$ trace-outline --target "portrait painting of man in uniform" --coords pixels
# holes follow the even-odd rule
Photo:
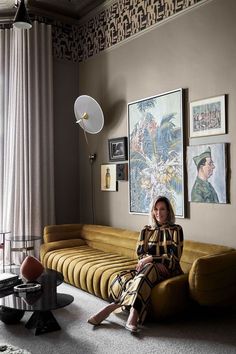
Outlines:
[[[209,203],[227,203],[227,158],[226,152],[227,148],[227,144],[223,143],[215,144],[189,146],[187,149],[188,177],[188,198],[190,202]]]

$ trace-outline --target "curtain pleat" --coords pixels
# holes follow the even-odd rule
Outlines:
[[[54,195],[53,110],[53,77],[52,54],[51,26],[35,21],[31,30],[0,30],[0,114],[0,189],[1,193],[0,206],[0,229],[9,230],[15,235],[21,236],[28,235],[42,235],[43,227],[47,224],[54,223],[55,219]]]

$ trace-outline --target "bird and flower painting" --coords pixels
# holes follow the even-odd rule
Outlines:
[[[139,214],[148,214],[150,205],[153,199],[158,195],[164,195],[170,200],[174,208],[176,217],[184,217],[184,183],[183,160],[183,110],[182,106],[183,98],[183,89],[176,90],[161,94],[156,96],[133,102],[128,104],[129,154],[129,199],[130,213]]]

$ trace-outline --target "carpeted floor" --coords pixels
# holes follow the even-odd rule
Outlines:
[[[7,354],[32,354],[28,351],[11,345],[3,345],[5,344],[1,345],[0,343],[0,353]]]
[[[125,313],[113,314],[101,325],[95,328],[87,323],[86,321],[89,316],[100,309],[106,302],[94,296],[66,284],[61,284],[58,289],[59,292],[69,293],[74,296],[75,300],[72,304],[67,307],[54,311],[54,314],[62,328],[62,330],[37,336],[23,326],[32,313],[26,313],[20,323],[16,325],[6,325],[0,322],[0,343],[5,344],[10,344],[27,350],[33,354],[88,354],[117,354],[136,353],[149,354],[153,353],[176,354],[190,353],[191,354],[225,354],[236,354],[236,312],[220,313],[200,313],[192,315],[188,315],[181,319],[157,323],[150,322],[145,324],[141,332],[137,335],[133,335],[124,328],[127,316]]]

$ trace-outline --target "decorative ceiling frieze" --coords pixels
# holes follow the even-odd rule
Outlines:
[[[183,11],[205,0],[117,0],[109,7],[95,15],[79,27],[71,26],[71,31],[63,26],[56,26],[53,30],[53,51],[56,58],[72,60],[81,62],[137,34],[157,24],[166,19]]]
[[[35,15],[31,15],[31,19],[47,23],[52,25],[53,51],[54,57],[58,59],[82,62],[105,50],[114,46],[138,34],[159,24],[165,20],[170,18],[200,3],[206,2],[210,0],[119,0],[112,1],[110,5],[96,13],[78,26],[64,23],[45,17]]]

